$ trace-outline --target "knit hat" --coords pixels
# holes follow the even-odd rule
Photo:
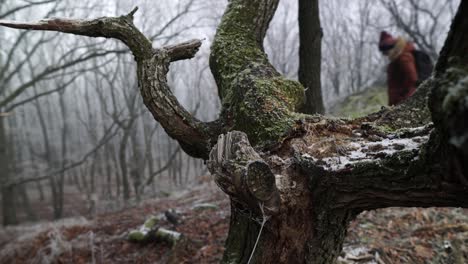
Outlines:
[[[395,38],[387,32],[386,31],[382,31],[380,35],[379,48],[379,49],[381,52],[386,51],[394,47],[397,41],[397,39]]]

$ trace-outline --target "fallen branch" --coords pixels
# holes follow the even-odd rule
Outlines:
[[[151,217],[146,220],[144,224],[138,229],[130,231],[128,235],[128,239],[133,242],[140,243],[146,243],[154,241],[160,241],[169,243],[171,246],[175,246],[183,237],[181,233],[163,228],[158,226],[158,219],[155,217]]]

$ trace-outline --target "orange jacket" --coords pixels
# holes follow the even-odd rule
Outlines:
[[[400,103],[405,99],[413,95],[416,90],[417,86],[416,84],[418,79],[414,56],[413,57],[413,52],[415,49],[413,43],[407,42],[400,55],[393,60],[391,62],[388,66],[387,73],[388,92],[389,100],[389,105],[396,105]]]

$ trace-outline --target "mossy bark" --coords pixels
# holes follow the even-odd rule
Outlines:
[[[453,22],[445,44],[441,52],[434,74],[438,81],[434,87],[429,98],[431,112],[434,123],[440,134],[440,141],[449,143],[441,146],[439,151],[446,154],[443,160],[453,176],[464,186],[468,188],[468,76],[468,5],[467,1],[462,1]]]
[[[211,49],[210,66],[216,80],[223,107],[222,116],[225,120],[228,130],[237,130],[246,132],[252,145],[266,145],[277,142],[294,126],[296,116],[293,112],[302,105],[304,100],[304,89],[299,83],[285,78],[279,74],[269,62],[267,56],[264,52],[262,42],[269,24],[278,4],[278,0],[257,0],[253,1],[245,0],[234,0],[229,3],[218,29]]]

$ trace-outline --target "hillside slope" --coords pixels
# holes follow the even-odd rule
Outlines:
[[[193,187],[183,192],[175,194],[170,197],[147,201],[138,206],[117,212],[100,215],[95,219],[74,218],[52,223],[47,223],[3,229],[0,233],[0,263],[9,263],[219,263],[223,252],[223,246],[228,228],[229,216],[229,202],[226,196],[218,190],[214,184],[205,184]],[[343,253],[339,260],[341,263],[468,263],[468,211],[460,209],[446,209],[390,208],[361,214],[351,225]],[[159,223],[161,227],[182,233],[186,238],[183,243],[179,243],[173,246],[163,242],[151,242],[144,244],[129,242],[126,237],[129,231],[138,227],[150,216],[157,216],[161,219]],[[163,215],[167,209],[174,209],[180,217],[180,225],[172,225]]]

